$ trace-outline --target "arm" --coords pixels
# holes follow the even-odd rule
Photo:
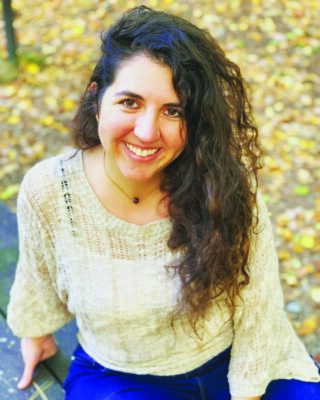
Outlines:
[[[274,374],[278,356],[278,347],[284,345],[286,330],[284,320],[283,299],[279,276],[277,255],[273,241],[272,228],[267,210],[261,198],[258,197],[258,211],[259,223],[252,233],[248,266],[250,278],[249,284],[242,289],[241,296],[236,301],[236,306],[233,320],[234,334],[229,372],[228,376],[231,392],[236,398],[259,398],[265,391],[270,381],[276,378]]]
[[[21,338],[21,348],[24,364],[24,372],[18,384],[19,389],[25,389],[31,382],[33,373],[37,364],[55,354],[57,348],[51,333],[58,329],[72,318],[65,303],[58,295],[56,273],[56,264],[53,241],[48,228],[55,216],[51,211],[46,213],[40,211],[53,210],[48,200],[47,190],[38,192],[34,188],[33,181],[37,182],[49,181],[42,179],[30,179],[30,175],[24,179],[19,193],[17,210],[19,233],[19,257],[14,282],[10,292],[10,299],[7,312],[7,323],[15,335]]]
[[[24,370],[21,378],[17,386],[20,390],[27,388],[31,384],[34,371],[38,363],[47,359],[53,356],[57,351],[57,347],[53,335],[46,335],[46,336],[31,338],[21,338],[21,350],[24,363]]]
[[[73,317],[67,308],[66,301],[67,297],[63,298],[58,290],[58,274],[55,250],[55,244],[53,240],[56,215],[50,196],[48,195],[49,189],[40,187],[38,191],[37,183],[45,180],[32,171],[27,174],[22,183],[18,197],[17,208],[19,239],[19,255],[14,282],[11,288],[8,309],[8,325],[17,337],[40,337],[50,334],[64,325]],[[46,183],[49,179],[45,175]]]
[[[273,240],[272,228],[267,210],[261,198],[258,197],[258,205],[259,225],[253,230],[248,265],[250,283],[241,290],[241,298],[236,299],[235,315],[233,319],[234,333],[228,377],[231,395],[247,398],[263,396],[270,382],[279,379],[290,379],[294,378],[309,381],[318,381],[318,375],[317,370],[308,353],[294,331],[285,313],[283,297],[278,268],[278,259]]]

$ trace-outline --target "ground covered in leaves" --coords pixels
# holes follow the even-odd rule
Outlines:
[[[287,310],[297,332],[312,354],[320,358],[320,234],[320,139],[320,33],[319,28],[320,4],[318,0],[295,1],[291,0],[187,0],[149,0],[143,4],[180,15],[209,30],[218,39],[230,58],[239,64],[248,85],[265,152],[261,177],[263,194],[271,213],[279,256]],[[79,99],[98,55],[100,32],[106,29],[125,9],[143,3],[129,0],[73,0],[63,1],[17,0],[12,2],[16,13],[15,27],[19,44],[20,67],[16,71],[4,61],[0,61],[0,117],[1,131],[0,154],[0,198],[13,208],[22,176],[38,160],[70,148],[69,127]],[[4,28],[0,30],[0,46],[1,60],[6,58]]]

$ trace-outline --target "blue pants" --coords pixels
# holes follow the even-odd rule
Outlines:
[[[64,384],[66,395],[65,400],[197,400],[231,400],[227,377],[231,348],[227,349],[202,366],[188,373],[172,376],[138,375],[119,372],[108,369],[95,362],[79,345],[74,353],[74,359],[71,364],[69,373]],[[262,400],[320,400],[320,383],[304,382],[292,379],[290,380],[278,380],[270,383]]]

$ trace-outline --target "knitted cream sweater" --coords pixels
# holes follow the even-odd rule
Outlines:
[[[23,180],[18,200],[18,212],[20,255],[8,310],[8,324],[17,336],[39,336],[54,332],[75,316],[79,329],[78,338],[84,349],[98,362],[108,368],[139,374],[172,375],[192,370],[218,354],[232,344],[232,352],[228,378],[232,395],[251,396],[261,395],[271,380],[282,378],[295,378],[308,381],[318,381],[319,377],[315,366],[295,334],[283,310],[283,300],[278,273],[278,266],[267,209],[259,200],[259,233],[253,237],[249,266],[251,277],[250,283],[242,292],[244,302],[238,301],[234,318],[231,322],[224,298],[213,302],[210,316],[204,322],[199,336],[195,336],[185,317],[179,318],[172,327],[171,318],[179,293],[179,278],[172,276],[164,267],[178,258],[180,253],[172,253],[166,246],[172,224],[168,218],[140,226],[121,220],[110,213],[100,204],[84,175],[81,151],[42,161],[30,170]]]

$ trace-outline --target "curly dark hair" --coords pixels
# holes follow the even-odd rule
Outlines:
[[[182,251],[183,257],[173,268],[180,278],[182,287],[179,311],[186,312],[194,328],[205,315],[213,299],[226,292],[232,314],[234,310],[235,297],[240,294],[241,288],[249,283],[248,259],[251,234],[257,222],[255,217],[257,182],[257,172],[260,167],[259,160],[261,152],[258,140],[258,131],[253,121],[251,108],[239,67],[228,59],[216,40],[205,30],[199,28],[182,18],[141,6],[127,12],[102,37],[102,55],[95,67],[75,118],[74,139],[78,148],[86,149],[100,144],[95,116],[105,89],[112,83],[122,62],[137,54],[144,54],[170,67],[172,71],[174,88],[183,106],[187,133],[186,145],[182,153],[164,170],[161,188],[167,195],[169,202],[169,213],[172,223],[172,231],[168,243],[169,249]],[[96,82],[97,90],[89,90],[91,83]]]

